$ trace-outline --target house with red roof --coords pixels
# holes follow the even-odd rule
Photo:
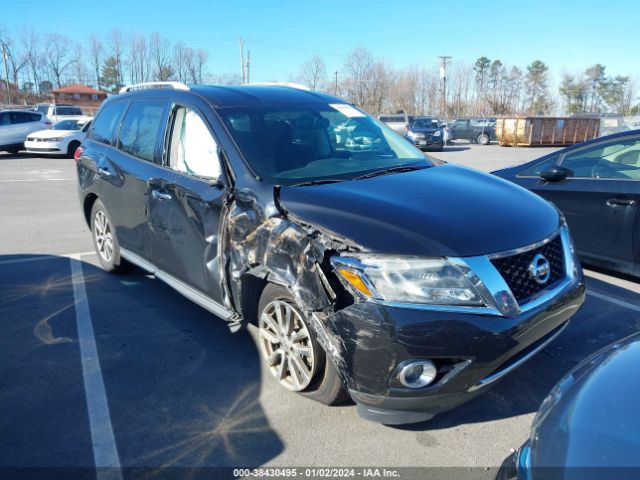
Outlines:
[[[54,99],[54,103],[68,103],[80,106],[81,107],[99,107],[106,98],[107,96],[106,92],[101,91],[85,85],[79,84],[73,84],[54,89],[51,92]]]

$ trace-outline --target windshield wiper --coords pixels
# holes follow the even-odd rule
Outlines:
[[[316,180],[312,180],[299,183],[293,185],[291,185],[295,187],[302,186],[321,185],[324,184],[336,183],[344,181],[344,179],[318,179]]]
[[[354,180],[359,180],[393,173],[397,173],[413,171],[432,167],[429,165],[416,165],[410,166],[405,165],[399,166],[391,167],[384,169],[374,171],[354,178]]]

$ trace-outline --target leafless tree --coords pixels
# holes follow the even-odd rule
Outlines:
[[[123,59],[124,53],[123,36],[120,30],[116,29],[113,29],[108,36],[109,53],[115,60],[115,65],[117,73],[117,82],[118,86],[123,84]]]
[[[62,87],[62,76],[77,60],[72,48],[72,44],[68,38],[58,34],[48,34],[45,38],[45,45],[46,61],[50,72],[53,76],[58,87]]]
[[[154,65],[154,78],[159,81],[164,81],[168,80],[174,75],[170,63],[170,43],[167,39],[163,39],[157,31],[151,34],[149,45]]]
[[[352,50],[345,60],[344,66],[344,70],[347,76],[343,81],[344,92],[349,101],[364,108],[366,103],[368,103],[368,74],[374,64],[374,59],[371,53],[362,47],[359,47]]]
[[[27,64],[27,58],[22,51],[21,53],[18,47],[14,41],[8,30],[0,29],[0,54],[3,48],[6,55],[6,59],[8,63],[8,68],[10,71],[11,77],[9,80],[13,82],[15,85],[19,85],[18,77],[20,73]]]
[[[100,87],[100,68],[101,66],[103,53],[104,51],[102,43],[99,39],[95,33],[91,33],[89,40],[89,47],[91,63],[92,68],[95,75],[96,87],[99,91]]]
[[[306,85],[312,90],[320,90],[324,88],[327,82],[327,69],[324,60],[318,55],[314,55],[301,66],[298,77],[300,82]]]
[[[30,72],[30,82],[33,83],[36,93],[40,94],[41,70],[41,38],[33,28],[24,28],[19,31],[19,36],[26,62]]]

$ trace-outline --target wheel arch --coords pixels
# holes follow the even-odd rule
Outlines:
[[[95,193],[90,193],[85,196],[83,203],[83,212],[84,216],[87,226],[91,227],[91,212],[94,204],[98,197]]]

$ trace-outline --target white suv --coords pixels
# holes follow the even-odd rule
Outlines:
[[[24,149],[24,143],[28,135],[37,131],[52,127],[52,122],[45,116],[41,113],[33,111],[15,110],[5,110],[0,112],[0,151],[7,151],[14,153]]]
[[[43,114],[51,120],[55,126],[55,124],[65,119],[73,117],[83,116],[83,113],[80,107],[67,104],[60,104],[40,103],[34,106],[33,110]]]

